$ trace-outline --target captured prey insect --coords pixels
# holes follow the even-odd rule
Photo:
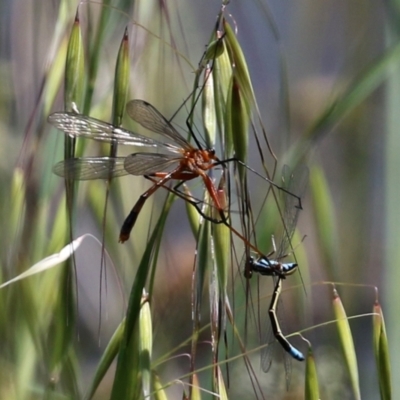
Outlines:
[[[267,265],[265,257],[260,259],[251,261],[253,271],[258,272],[263,275],[273,276],[276,277],[274,291],[271,300],[268,313],[270,318],[271,325],[274,336],[284,349],[287,352],[294,358],[299,361],[304,361],[304,357],[303,353],[293,346],[286,338],[282,332],[277,315],[279,298],[282,288],[282,281],[289,275],[295,272],[298,267],[297,263],[291,263],[281,264],[273,261],[272,265]],[[267,372],[269,368],[269,364],[267,355],[268,353],[263,350],[261,363],[263,371]]]
[[[56,164],[53,169],[54,173],[62,177],[77,180],[109,179],[126,175],[142,175],[153,182],[152,186],[139,197],[123,224],[120,232],[119,241],[123,243],[128,239],[140,212],[148,198],[158,189],[162,186],[195,205],[200,214],[204,217],[214,222],[227,224],[233,232],[244,240],[243,236],[228,224],[224,209],[219,200],[216,189],[208,171],[217,166],[222,166],[226,163],[232,161],[241,162],[234,158],[222,161],[218,159],[214,149],[203,149],[199,142],[193,134],[196,147],[185,139],[162,114],[146,101],[140,100],[132,100],[127,103],[126,110],[130,117],[145,128],[156,133],[169,140],[169,142],[162,142],[115,126],[97,119],[74,112],[58,112],[51,114],[48,118],[48,122],[72,137],[81,137],[107,143],[117,143],[123,145],[130,145],[152,150],[154,152],[137,152],[124,157],[90,157],[66,159]],[[197,177],[201,178],[210,196],[211,201],[221,217],[219,222],[202,213],[196,202],[190,199],[181,192],[177,191],[178,184],[174,189],[166,186],[169,181],[176,180],[183,182],[191,180]],[[293,196],[297,201],[301,205],[299,196]],[[278,187],[266,178],[261,178]],[[244,165],[258,175],[256,171]]]
[[[265,256],[261,256],[257,259],[250,257],[248,261],[250,271],[256,272],[262,275],[274,277],[274,290],[268,310],[272,331],[276,339],[287,353],[299,361],[303,361],[304,357],[303,353],[293,346],[286,338],[281,330],[277,314],[278,310],[278,304],[282,288],[282,282],[287,276],[293,274],[298,268],[298,263],[281,263],[280,260],[287,255],[287,251],[291,246],[291,242],[297,222],[300,209],[292,199],[291,196],[286,196],[285,199],[283,215],[284,225],[284,230],[281,242],[278,249],[277,257],[275,260],[269,259]],[[285,186],[290,192],[302,197],[307,184],[309,171],[305,165],[301,165],[292,174],[286,164],[283,169],[283,177]],[[270,361],[268,358],[269,351],[266,347],[261,354],[261,365],[264,372],[268,372],[270,365]]]

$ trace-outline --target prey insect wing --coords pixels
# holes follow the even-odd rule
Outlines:
[[[291,246],[291,240],[293,236],[297,222],[300,209],[297,201],[295,197],[286,194],[285,198],[283,214],[284,230],[280,244],[278,248],[277,257],[275,260],[271,260],[266,257],[259,257],[257,260],[251,259],[250,264],[253,271],[262,275],[273,276],[274,280],[274,290],[269,307],[269,316],[272,330],[265,336],[268,344],[273,334],[284,350],[294,358],[300,361],[304,360],[304,356],[300,351],[290,344],[283,334],[280,327],[278,313],[278,309],[282,310],[282,306],[280,298],[282,287],[282,282],[285,277],[295,272],[297,268],[297,263],[281,263],[280,260],[285,256],[287,251]],[[303,196],[308,179],[308,168],[302,164],[295,172],[291,173],[288,166],[284,166],[283,173],[284,186],[288,191],[297,195],[301,198]],[[267,372],[271,365],[271,356],[270,352],[271,346],[267,346],[262,350],[261,357],[261,366],[263,371]],[[284,358],[287,382],[290,380],[291,366],[290,358],[285,356]]]
[[[282,280],[288,275],[294,272],[297,268],[297,263],[291,263],[287,264],[281,264],[281,273],[276,279],[274,276],[274,290],[269,309],[269,313],[273,334],[284,349],[288,353],[294,358],[300,361],[304,360],[304,355],[298,350],[290,344],[283,334],[280,327],[278,313],[279,307],[282,311],[283,306],[280,297],[282,286]],[[277,254],[277,261],[286,256],[288,249],[292,246],[291,242],[297,223],[300,209],[295,201],[293,201],[293,196],[286,195],[284,205],[284,230]],[[301,198],[303,197],[308,180],[309,171],[305,165],[301,165],[295,170],[292,173],[286,164],[283,168],[283,177],[284,185],[290,193],[294,193]],[[291,370],[290,359],[285,356],[285,367],[287,375],[287,381],[291,380],[289,372]]]
[[[291,242],[297,223],[300,209],[298,203],[298,199],[303,197],[308,180],[308,168],[304,165],[300,165],[296,171],[292,172],[286,164],[283,168],[283,175],[284,187],[286,190],[284,199],[283,222],[283,234],[278,248],[277,255],[275,260],[262,256],[256,260],[252,259],[250,260],[253,270],[263,275],[284,277],[294,272],[297,266],[297,263],[282,263],[279,261],[287,255],[287,251],[291,246]],[[290,196],[288,193],[295,194]]]
[[[297,223],[300,209],[297,203],[297,199],[293,196],[286,195],[285,198],[283,220],[284,218],[284,233],[278,249],[277,258],[278,260],[286,255],[287,250],[291,247],[291,242]],[[296,194],[299,198],[303,197],[307,185],[309,172],[307,165],[300,165],[295,171],[291,172],[288,165],[284,165],[282,175],[285,187],[287,187],[288,192]]]

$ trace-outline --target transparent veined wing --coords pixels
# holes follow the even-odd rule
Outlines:
[[[289,386],[291,374],[291,356],[300,361],[304,360],[304,355],[289,342],[282,333],[283,319],[278,315],[283,313],[283,306],[280,296],[282,285],[282,281],[286,275],[289,275],[297,269],[297,263],[288,263],[284,264],[280,261],[287,253],[288,248],[291,247],[291,241],[296,227],[300,209],[298,199],[294,196],[287,194],[291,193],[301,198],[304,194],[307,185],[309,172],[307,166],[303,165],[299,166],[292,172],[286,164],[282,170],[283,187],[288,190],[285,194],[283,216],[283,222],[284,228],[281,240],[278,248],[276,260],[268,260],[264,256],[255,261],[253,260],[254,271],[258,272],[263,275],[269,275],[273,276],[274,284],[274,291],[269,310],[269,315],[271,323],[270,328],[264,336],[265,343],[271,343],[274,336],[281,345],[284,350],[284,361],[286,374],[287,386]],[[271,365],[271,346],[266,346],[261,353],[261,367],[264,372],[268,371]],[[291,354],[290,358],[287,354]]]
[[[179,133],[165,117],[155,108],[151,104],[141,100],[130,100],[126,106],[126,111],[131,118],[145,128],[151,131],[170,138],[178,145],[182,148],[187,149],[192,148],[191,144],[179,134]]]
[[[48,122],[58,129],[64,131],[67,135],[78,138],[81,137],[103,142],[108,143],[112,143],[116,142],[122,145],[130,145],[139,147],[156,148],[162,148],[167,149],[172,152],[179,153],[183,152],[180,148],[172,144],[164,143],[142,135],[124,129],[94,118],[72,112],[58,112],[51,114],[48,118]]]
[[[114,178],[129,175],[150,175],[160,172],[167,172],[179,163],[180,159],[171,155],[167,155],[155,153],[136,153],[123,157],[96,157],[74,158],[61,161],[56,164],[53,168],[53,172],[59,176],[75,180],[89,180]]]
[[[284,209],[283,220],[284,218],[284,230],[280,244],[278,248],[277,258],[279,259],[285,255],[291,244],[291,242],[297,223],[300,209],[296,197],[285,194]],[[289,192],[294,194],[301,198],[304,196],[305,190],[308,182],[309,172],[308,167],[302,164],[292,171],[288,165],[284,165],[282,173],[283,185]]]
[[[124,165],[125,157],[87,157],[83,158],[73,158],[64,160],[59,162],[53,167],[53,171],[56,175],[70,179],[77,180],[84,180],[107,179],[124,176],[130,174],[125,170]]]
[[[135,175],[151,175],[160,172],[168,172],[173,167],[177,165],[182,158],[174,155],[170,155],[154,153],[134,153],[125,157],[124,167],[126,171],[130,174]]]

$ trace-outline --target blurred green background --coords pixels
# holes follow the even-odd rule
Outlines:
[[[348,283],[339,289],[348,316],[372,312],[376,285],[387,323],[393,377],[400,373],[400,350],[397,343],[400,271],[397,265],[400,258],[400,131],[400,54],[399,50],[400,4],[395,1],[276,0],[232,2],[227,9],[246,58],[266,132],[280,161],[304,156],[311,170],[311,182],[299,224],[300,234],[305,235],[303,280],[317,284],[298,291],[303,298],[300,306],[284,301],[288,324],[287,332],[333,320],[328,286],[318,282],[329,280]],[[51,167],[63,157],[63,135],[52,131],[46,121],[48,113],[63,109],[61,91],[66,45],[77,7],[77,2],[21,1],[1,0],[0,5],[0,126],[2,141],[0,148],[1,215],[2,227],[0,231],[2,281],[8,280],[43,258],[61,249],[63,233],[53,230],[64,190],[63,181],[51,173]],[[209,39],[220,5],[217,1],[113,1],[99,54],[99,71],[94,86],[91,114],[109,121],[116,54],[126,25],[129,30],[131,58],[131,98],[141,98],[152,104],[169,118],[189,95],[193,84],[194,71]],[[124,208],[110,213],[110,228],[107,285],[99,296],[101,247],[93,241],[86,241],[76,254],[78,294],[78,327],[71,330],[66,312],[58,316],[73,339],[76,356],[73,361],[82,369],[76,384],[84,390],[104,347],[124,314],[124,307],[150,227],[155,222],[154,207],[161,202],[165,193],[158,193],[141,215],[131,240],[123,246],[116,243],[120,223],[137,197],[148,185],[142,178],[127,177],[115,184]],[[2,398],[32,398],[41,385],[57,385],[57,377],[48,378],[48,363],[54,345],[51,335],[55,329],[56,295],[64,293],[64,288],[55,286],[60,272],[52,271],[0,291],[0,377]],[[190,301],[191,277],[195,247],[181,200],[177,200],[169,217],[155,286],[154,323],[157,356],[185,340],[191,333]],[[326,398],[351,398],[333,325],[309,330],[305,335],[314,346],[318,371]],[[372,347],[372,317],[364,317],[351,322],[357,352],[362,399],[377,399],[379,392]],[[74,236],[89,232],[101,239],[99,220],[104,205],[105,185],[97,182],[80,185]],[[89,48],[96,36],[101,5],[84,3],[79,8],[83,39]],[[252,393],[245,371],[238,360],[232,367],[231,398],[241,398]],[[270,398],[286,398],[284,378],[277,387],[276,373],[258,375]],[[162,376],[167,381],[187,372],[189,363],[176,360],[163,369]],[[301,398],[297,363],[294,368],[292,398]],[[252,194],[255,202],[266,194],[263,187],[257,184]],[[187,111],[184,107],[173,121],[184,127]],[[253,143],[250,164],[259,170],[259,160]],[[400,395],[400,383],[393,380],[393,399]],[[178,396],[181,388],[176,384],[170,397]],[[98,149],[91,144],[88,151],[94,156]],[[121,149],[121,154],[128,154],[130,149]]]

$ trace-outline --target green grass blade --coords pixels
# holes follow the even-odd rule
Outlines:
[[[238,40],[234,32],[229,24],[224,19],[223,23],[224,31],[226,35],[226,41],[228,53],[230,57],[231,65],[233,66],[234,76],[236,79],[237,84],[241,91],[243,92],[246,103],[252,106],[256,102],[254,92],[252,85],[249,71],[247,65],[246,59],[244,55]]]
[[[309,348],[306,360],[305,384],[305,400],[319,400],[320,398],[318,378],[315,361],[311,347]]]
[[[111,399],[114,400],[125,398],[129,398],[139,391],[139,352],[138,323],[140,314],[142,294],[147,280],[150,267],[152,254],[161,239],[162,233],[168,213],[174,199],[174,195],[169,195],[165,203],[164,208],[156,225],[144,253],[137,272],[132,288],[130,296],[126,319],[126,325],[123,339],[118,357],[117,368],[112,390]]]
[[[324,265],[330,279],[335,280],[338,275],[338,271],[337,252],[338,246],[336,234],[337,230],[335,221],[336,221],[335,215],[333,214],[334,206],[333,208],[332,198],[326,178],[322,170],[319,166],[315,165],[311,168],[310,184],[312,199],[312,207],[317,233],[315,236],[318,241],[318,247],[321,253]]]
[[[343,353],[348,371],[353,393],[355,399],[361,399],[357,361],[352,333],[350,327],[345,310],[335,287],[333,290],[333,308],[336,320],[336,323]]]
[[[224,40],[222,41],[223,53],[215,61],[214,67],[212,71],[214,87],[215,107],[216,120],[223,153],[223,158],[226,159],[233,157],[233,150],[232,131],[231,126],[228,130],[225,123],[231,123],[231,116],[226,115],[228,111],[228,107],[227,100],[231,98],[231,94],[228,95],[232,89],[231,87],[232,83],[232,68],[227,50],[226,49],[226,44]]]
[[[85,75],[84,52],[80,24],[78,15],[77,13],[69,40],[66,59],[64,89],[64,103],[66,111],[72,111],[75,107],[79,110],[82,110],[82,105],[85,86]]]
[[[204,80],[205,82],[202,94],[202,118],[205,134],[206,144],[207,148],[215,148],[216,130],[216,119],[215,102],[214,91],[213,76],[210,68],[206,67],[204,74]]]
[[[389,349],[384,318],[380,304],[376,301],[373,308],[373,339],[375,360],[378,372],[379,380],[379,385],[381,397],[382,400],[388,400],[392,398],[392,388]]]
[[[125,329],[125,320],[124,318],[118,326],[110,340],[97,365],[94,377],[84,397],[85,400],[88,400],[92,398],[102,380],[118,353]]]
[[[112,114],[112,123],[116,126],[121,126],[127,100],[127,96],[129,88],[130,66],[130,60],[129,47],[128,32],[126,28],[121,43],[117,58],[114,83],[113,105]]]
[[[153,344],[153,334],[151,313],[150,306],[149,302],[146,295],[144,295],[140,313],[139,321],[140,327],[140,368],[142,380],[142,386],[143,394],[145,398],[150,396],[151,390],[151,376],[152,378],[151,369],[152,348]]]
[[[250,120],[251,118],[249,106],[245,98],[242,94],[241,88],[234,75],[233,79],[232,88],[231,112],[232,122],[231,121],[233,143],[236,157],[245,164],[247,164],[248,150],[248,135]],[[243,165],[239,165],[239,171],[240,181],[243,188],[245,187],[246,175],[247,170]]]

